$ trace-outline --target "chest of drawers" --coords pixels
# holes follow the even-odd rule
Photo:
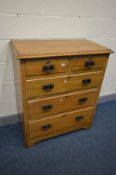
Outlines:
[[[16,81],[16,88],[17,106],[18,112],[21,116],[22,126],[24,131],[24,135],[25,145],[28,147],[32,146],[35,143],[42,140],[79,129],[86,129],[91,127],[93,119],[95,113],[96,105],[100,90],[103,79],[109,56],[112,51],[105,47],[84,39],[80,39],[76,40],[12,40],[11,43],[14,59],[14,73]]]

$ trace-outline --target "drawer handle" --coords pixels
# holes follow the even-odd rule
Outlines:
[[[95,65],[95,62],[91,60],[85,62],[85,67],[90,68]]]
[[[87,102],[87,98],[81,98],[80,100],[79,98],[79,103],[83,103]]]
[[[84,116],[77,116],[76,115],[75,120],[79,122],[84,119]]]
[[[51,124],[47,124],[42,126],[42,130],[47,130],[51,128],[53,126]]]
[[[55,65],[51,64],[52,65],[46,65],[42,66],[42,68],[43,72],[49,73],[53,71],[54,69],[55,71]]]
[[[43,90],[48,91],[54,88],[54,85],[52,84],[46,84],[48,85],[43,85],[42,88]]]
[[[44,105],[46,106],[42,106],[42,110],[45,111],[50,111],[48,110],[52,109],[53,105]]]
[[[91,83],[91,79],[84,79],[83,81],[82,79],[82,84],[85,85],[89,85]]]

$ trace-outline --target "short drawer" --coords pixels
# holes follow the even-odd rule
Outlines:
[[[32,138],[49,133],[51,133],[55,131],[62,130],[60,129],[68,128],[72,126],[78,126],[83,128],[83,124],[87,124],[87,125],[91,123],[92,119],[93,109],[91,106],[90,108],[86,108],[82,110],[78,110],[67,113],[64,113],[60,115],[54,116],[53,116],[50,118],[42,119],[37,121],[33,121],[28,123],[29,125],[29,137]]]
[[[79,56],[81,57],[77,57],[73,59],[72,58],[71,65],[71,71],[80,71],[95,70],[104,70],[107,64],[108,58],[107,56]]]
[[[64,112],[68,110],[70,110],[87,107],[87,106],[91,106],[95,105],[98,95],[99,91],[96,89],[92,89],[94,90],[88,90],[79,92],[67,93],[69,94],[55,96],[53,97],[45,98],[38,100],[29,101],[28,103],[28,107],[29,119],[32,120],[37,119],[44,116],[53,114],[58,113]]]
[[[61,93],[70,91],[83,90],[88,88],[92,88],[99,87],[101,84],[103,77],[103,73],[101,70],[100,72],[86,73],[80,74],[76,74],[64,76],[60,76],[56,77],[36,79],[31,80],[27,80],[26,84],[27,90],[27,96],[28,98],[39,97],[45,96],[57,93]]]
[[[48,75],[53,74],[66,72],[68,71],[69,63],[68,59],[58,59],[60,60],[56,59],[58,60],[52,59],[54,60],[50,59],[45,59],[47,60],[40,60],[26,61],[25,65],[26,73],[27,76],[33,76],[44,75]]]

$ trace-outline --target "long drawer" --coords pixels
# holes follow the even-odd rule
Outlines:
[[[96,89],[91,89],[93,90],[89,90],[83,91],[70,93],[63,95],[58,95],[53,97],[45,98],[37,100],[33,100],[28,102],[28,110],[29,118],[30,120],[34,120],[44,116],[62,112],[74,109],[83,108],[89,106],[95,105],[98,95],[99,91]]]
[[[80,110],[78,110],[66,113],[60,114],[62,115],[52,116],[51,118],[43,119],[36,121],[28,122],[29,127],[29,137],[32,138],[49,133],[66,128],[68,128],[72,126],[76,126],[78,127],[82,126],[83,129],[83,124],[87,124],[87,125],[91,123],[92,119],[93,107],[89,107],[91,108],[87,108]]]
[[[107,64],[108,58],[109,57],[104,55],[102,56],[94,56],[90,55],[92,56],[79,56],[75,58],[72,59],[71,64],[71,71],[85,71],[94,70],[92,71],[97,70],[104,70]]]
[[[26,82],[27,92],[27,96],[28,98],[39,97],[45,96],[57,93],[61,93],[70,91],[83,90],[88,88],[92,88],[99,87],[102,81],[103,77],[103,72],[101,71],[97,72],[87,73],[79,74],[75,74],[63,76],[60,76],[48,78],[44,78],[28,80]]]

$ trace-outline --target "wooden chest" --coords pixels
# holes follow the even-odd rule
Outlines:
[[[22,123],[23,125],[25,145],[28,147],[39,141],[75,130],[82,129],[90,128],[92,124],[93,117],[95,113],[96,105],[100,90],[104,75],[108,60],[109,55],[112,51],[107,48],[87,40],[83,39],[79,39],[77,40],[12,40],[11,45],[14,57],[14,71],[16,82],[17,105],[18,111],[21,116]]]

